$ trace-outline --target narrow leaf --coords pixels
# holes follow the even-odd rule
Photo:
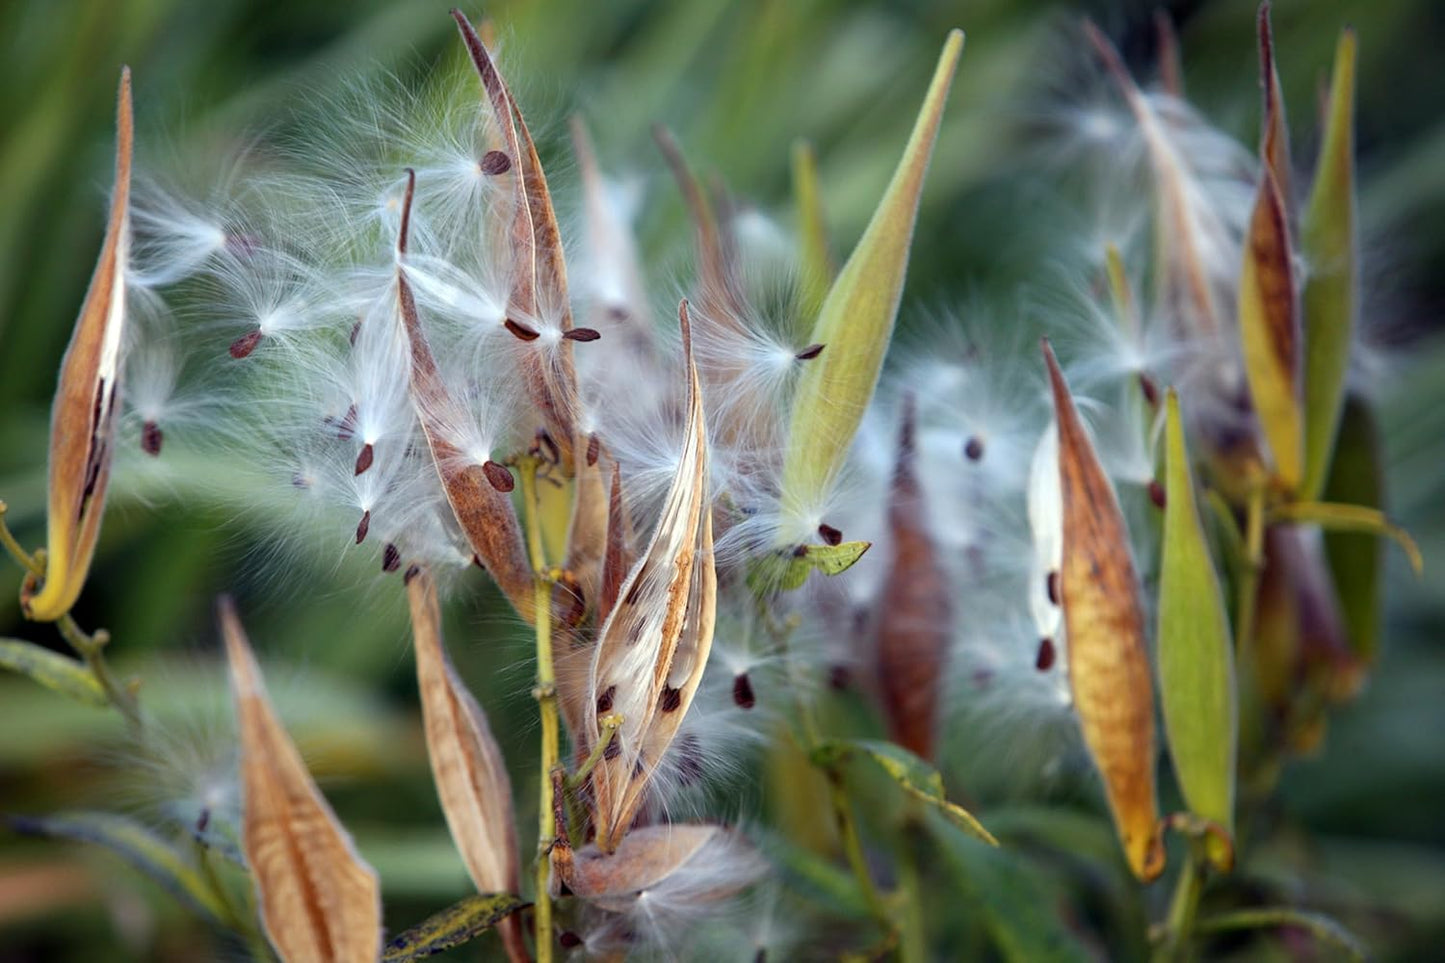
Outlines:
[[[1290,206],[1292,196],[1292,173],[1288,127],[1276,60],[1270,20],[1271,4],[1266,0],[1260,6],[1257,16],[1257,27],[1263,100],[1261,155],[1267,170],[1273,177],[1286,208]]]
[[[962,807],[946,799],[942,777],[929,763],[903,747],[890,743],[872,740],[831,740],[820,745],[811,756],[815,764],[827,767],[834,765],[856,754],[860,754],[879,767],[910,796],[928,804],[954,825],[980,840],[994,846],[998,845],[997,840],[974,816]]]
[[[1169,746],[1184,798],[1191,811],[1232,833],[1238,729],[1233,648],[1225,604],[1197,508],[1177,396],[1171,388],[1167,395],[1166,483],[1168,495],[1164,521],[1159,603],[1158,654],[1162,707]]]
[[[784,464],[781,498],[785,510],[800,512],[830,488],[875,389],[900,302],[918,205],[931,152],[939,131],[944,107],[963,45],[963,34],[956,30],[949,34],[901,161],[866,230],[825,298],[809,341],[828,347],[805,367],[795,395]]]
[[[118,95],[116,169],[107,229],[103,246],[62,364],[52,412],[48,478],[48,532],[45,577],[37,588],[28,578],[20,599],[26,616],[41,621],[54,621],[71,609],[85,582],[99,533],[110,475],[126,316],[126,273],[130,242],[129,209],[133,131],[130,71],[123,67]]]
[[[1323,914],[1298,910],[1286,907],[1238,910],[1203,919],[1196,925],[1199,933],[1212,933],[1271,928],[1296,928],[1305,930],[1318,940],[1344,952],[1349,960],[1362,961],[1369,959],[1369,953],[1359,939],[1333,919]]]
[[[465,455],[458,426],[466,423],[439,370],[423,329],[405,269],[409,224],[415,188],[415,173],[409,171],[398,242],[397,297],[398,319],[407,338],[411,357],[410,393],[437,472],[451,508],[474,553],[519,614],[530,621],[534,605],[534,574],[528,563],[515,510],[509,496],[498,488],[489,477],[490,461],[480,463]]]
[[[1423,558],[1417,545],[1408,532],[1393,523],[1378,509],[1365,506],[1315,502],[1297,502],[1278,505],[1271,510],[1271,517],[1278,521],[1314,524],[1329,532],[1372,534],[1391,538],[1403,550],[1417,576],[1423,573]]]
[[[1297,490],[1304,470],[1302,393],[1300,386],[1300,333],[1290,240],[1283,198],[1270,170],[1264,170],[1251,219],[1240,277],[1238,316],[1244,362],[1253,405],[1271,452],[1276,480],[1285,491]]]
[[[479,893],[519,892],[519,867],[510,781],[503,757],[483,711],[456,673],[444,648],[435,582],[425,568],[410,575],[407,584],[419,691],[432,774],[451,836]],[[503,926],[502,935],[511,960],[528,959],[519,923]]]
[[[913,400],[909,396],[904,411],[888,509],[892,554],[883,593],[877,638],[878,680],[893,740],[922,758],[932,758],[945,656],[951,641],[950,587],[926,524],[927,513],[915,468]]]
[[[287,963],[373,963],[381,951],[381,911],[379,883],[374,871],[355,853],[351,841],[320,793],[270,704],[259,669],[232,603],[223,598],[220,609],[240,735],[243,800],[243,849],[252,872],[260,918],[272,945]]]
[[[1066,927],[1051,905],[1046,893],[1017,854],[984,845],[939,814],[929,814],[928,825],[932,836],[940,843],[945,863],[959,882],[970,906],[978,908],[1001,958],[1012,963],[1080,963],[1095,958]]]
[[[470,895],[405,931],[387,943],[381,958],[384,963],[406,963],[427,958],[471,941],[503,921],[517,919],[513,914],[531,905],[508,893]]]
[[[591,691],[584,728],[590,746],[604,733],[599,718],[614,712],[623,718],[610,749],[592,775],[598,845],[606,852],[615,849],[643,801],[643,793],[659,761],[671,743],[695,695],[712,644],[716,607],[716,584],[710,499],[708,493],[708,446],[701,387],[693,358],[687,301],[679,309],[688,382],[685,435],[676,473],[649,545],[620,588],[618,600],[600,631],[591,666]]]
[[[43,686],[88,705],[103,707],[109,705],[109,698],[91,671],[83,663],[30,642],[16,639],[0,639],[0,666],[28,676]]]
[[[1383,611],[1383,568],[1382,545],[1371,535],[1328,531],[1325,535],[1325,549],[1352,651],[1364,667],[1372,664],[1378,652]],[[1370,407],[1360,398],[1349,398],[1345,406],[1336,450],[1324,495],[1330,502],[1382,509],[1384,492],[1382,458],[1378,428]]]
[[[1329,111],[1315,179],[1302,224],[1301,249],[1307,267],[1303,298],[1305,353],[1306,468],[1302,498],[1317,498],[1327,476],[1344,395],[1352,334],[1358,309],[1356,199],[1354,176],[1354,114],[1356,43],[1354,32],[1346,29],[1339,40],[1329,98]]]
[[[1164,860],[1155,790],[1155,741],[1153,696],[1143,614],[1127,531],[1113,488],[1098,459],[1051,348],[1045,340],[1043,350],[1051,385],[1058,431],[1064,543],[1060,590],[1067,639],[1069,679],[1084,741],[1102,777],[1113,818],[1131,869],[1143,881],[1151,881],[1162,872]]]
[[[96,844],[117,854],[126,862],[155,881],[176,898],[214,923],[225,926],[234,925],[229,911],[199,871],[168,843],[134,820],[117,814],[96,812],[75,812],[36,818],[7,817],[6,821],[13,831],[23,834],[73,840]]]

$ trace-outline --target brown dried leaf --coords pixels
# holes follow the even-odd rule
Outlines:
[[[404,266],[397,267],[398,314],[409,343],[411,359],[410,393],[437,471],[454,514],[477,557],[519,613],[530,622],[535,604],[533,573],[526,556],[516,512],[509,497],[497,488],[485,465],[468,458],[453,440],[452,426],[465,423],[441,375],[422,327]],[[398,243],[398,255],[404,262],[416,175],[409,171]]]
[[[737,273],[733,251],[730,247],[717,210],[688,166],[679,144],[668,129],[659,125],[653,129],[654,137],[677,183],[693,222],[698,266],[697,308],[708,321],[728,326],[735,333],[742,335],[741,319],[744,297],[737,287]]]
[[[950,634],[949,590],[926,525],[923,493],[915,472],[914,429],[914,404],[910,395],[905,404],[890,497],[889,516],[893,553],[885,587],[878,631],[878,678],[893,739],[924,760],[932,757],[943,662]]]
[[[1145,639],[1145,623],[1125,524],[1112,487],[1096,455],[1050,346],[1045,340],[1043,349],[1051,385],[1059,434],[1060,477],[1063,501],[1063,563],[1059,581],[1067,637],[1070,684],[1085,743],[1103,779],[1112,814],[1131,869],[1140,880],[1149,881],[1161,874],[1165,859],[1155,792],[1155,745],[1153,691]]]
[[[508,242],[514,256],[509,312],[523,318],[558,317],[564,332],[572,327],[566,268],[560,232],[546,179],[531,137],[520,110],[482,42],[465,15],[455,9],[451,11],[481,81],[508,154],[514,161],[510,172],[514,179],[512,222]],[[573,420],[577,405],[577,388],[571,341],[563,339],[553,349],[526,353],[526,382],[543,415],[543,422],[559,447],[564,469],[570,469],[574,437]]]
[[[445,650],[435,584],[429,572],[422,568],[407,581],[419,690],[431,769],[449,830],[479,893],[520,893],[519,867],[510,781],[502,753],[490,730],[486,715],[458,676]],[[519,918],[513,916],[498,925],[511,960],[528,960]]]
[[[605,181],[586,127],[580,116],[573,116],[570,127],[583,195],[585,236],[589,257],[615,285],[604,298],[601,306],[611,324],[608,337],[620,327],[624,330],[628,347],[640,358],[653,359],[655,355],[655,340],[650,308],[632,230],[609,199]]]
[[[219,611],[227,651],[240,738],[243,803],[242,847],[253,877],[261,920],[272,946],[287,963],[374,963],[381,951],[381,909],[379,883],[374,871],[355,853],[350,840],[316,786],[270,704],[259,669],[233,605],[223,597]]]
[[[101,525],[110,472],[114,440],[114,414],[119,395],[120,360],[126,316],[126,268],[129,246],[129,197],[133,136],[130,68],[122,68],[117,109],[116,174],[104,243],[62,364],[52,412],[48,484],[48,531],[45,580],[37,587],[27,583],[20,598],[27,617],[51,622],[70,610],[84,585]]]
[[[1286,210],[1290,207],[1292,196],[1292,179],[1289,138],[1284,102],[1275,60],[1270,18],[1270,3],[1266,0],[1260,6],[1257,17],[1262,88],[1264,97],[1261,142],[1261,155],[1267,169],[1273,176]]]
[[[659,760],[670,745],[697,689],[711,647],[716,607],[716,588],[710,504],[707,492],[708,456],[701,388],[692,355],[687,303],[680,306],[688,380],[687,429],[676,475],[649,545],[620,588],[620,598],[602,627],[593,659],[584,733],[594,743],[603,730],[598,718],[610,711],[621,715],[623,721],[613,744],[618,750],[605,756],[592,775],[598,847],[609,852],[616,849],[643,800],[643,793]]]

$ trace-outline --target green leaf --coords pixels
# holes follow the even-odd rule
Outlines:
[[[939,772],[921,758],[894,743],[872,740],[828,740],[817,747],[812,754],[813,762],[823,768],[831,768],[860,753],[878,766],[909,795],[930,805],[953,825],[992,846],[998,846],[997,840],[970,812],[946,799],[943,781]]]
[[[963,44],[963,34],[956,30],[949,34],[902,158],[870,222],[822,304],[809,341],[826,346],[820,355],[805,364],[794,401],[783,473],[781,498],[784,510],[803,514],[830,488],[875,389],[899,307],[922,185]]]
[[[1305,444],[1306,466],[1302,495],[1307,499],[1318,498],[1327,476],[1344,395],[1352,332],[1358,308],[1356,210],[1354,174],[1354,106],[1356,39],[1352,30],[1346,29],[1339,38],[1328,104],[1328,114],[1315,180],[1302,223],[1301,250],[1308,268],[1303,294],[1303,319],[1305,350]]]
[[[1379,646],[1383,609],[1383,561],[1380,543],[1373,536],[1334,531],[1325,533],[1325,550],[1353,653],[1365,664],[1373,662]],[[1331,502],[1383,508],[1383,474],[1380,442],[1375,418],[1367,403],[1357,397],[1346,400],[1335,453],[1324,495]]]
[[[1167,393],[1166,488],[1168,495],[1164,519],[1159,604],[1158,653],[1162,708],[1170,751],[1185,801],[1192,812],[1232,832],[1238,728],[1236,683],[1231,634],[1224,599],[1199,516],[1177,395],[1172,389]],[[1211,854],[1218,861],[1225,859],[1212,845]]]
[[[1282,907],[1239,910],[1200,920],[1195,927],[1198,933],[1207,933],[1282,927],[1297,927],[1307,931],[1320,941],[1331,944],[1344,951],[1350,960],[1363,961],[1369,958],[1368,952],[1358,938],[1337,921],[1323,914]]]
[[[96,678],[83,663],[27,641],[6,638],[0,640],[0,666],[28,676],[45,687],[89,705],[103,707],[109,705],[109,699]]]
[[[1272,507],[1270,514],[1273,521],[1315,524],[1327,532],[1360,533],[1389,537],[1396,542],[1405,553],[1416,575],[1423,573],[1423,559],[1417,545],[1408,532],[1393,523],[1378,509],[1365,506],[1319,502],[1294,502]]]
[[[938,812],[927,816],[930,830],[942,845],[944,858],[959,880],[965,904],[982,912],[988,930],[1003,959],[1015,963],[1056,963],[1060,961],[1085,961],[1094,958],[1066,927],[1015,851],[997,849],[981,843]]]
[[[799,324],[805,327],[797,332],[800,337],[807,337],[833,280],[835,269],[829,250],[823,209],[819,190],[815,153],[807,141],[800,140],[794,143],[792,154],[792,177],[797,226],[799,279],[798,312]]]
[[[764,594],[773,590],[791,591],[800,588],[812,571],[817,570],[828,576],[841,574],[855,564],[872,545],[868,541],[848,541],[833,545],[802,545],[794,549],[775,551],[752,560],[747,577],[747,585],[756,594]]]
[[[423,959],[469,942],[490,929],[506,917],[530,905],[512,894],[473,894],[405,931],[387,943],[382,956],[383,963],[400,963]]]
[[[135,821],[120,815],[96,812],[77,812],[37,818],[10,816],[6,821],[14,831],[22,834],[74,840],[97,844],[115,853],[132,866],[153,879],[183,903],[219,925],[230,926],[235,924],[228,909],[197,869],[172,846]]]

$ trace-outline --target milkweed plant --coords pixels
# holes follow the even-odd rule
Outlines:
[[[68,645],[0,641],[0,662],[67,697],[118,710],[138,746],[186,754],[147,714],[148,684],[116,674],[106,656],[127,641],[78,626],[70,613],[85,585],[113,469],[161,473],[178,452],[246,466],[244,505],[275,535],[260,568],[284,573],[302,543],[367,557],[377,574],[362,592],[406,600],[427,757],[446,827],[476,890],[409,928],[383,926],[382,884],[315,783],[272,703],[236,603],[217,602],[234,718],[200,788],[158,822],[100,810],[12,815],[13,830],[109,846],[215,927],[224,952],[293,961],[412,961],[458,946],[509,959],[1185,959],[1286,933],[1358,956],[1357,938],[1310,906],[1263,903],[1234,877],[1283,766],[1321,740],[1329,712],[1359,691],[1378,652],[1384,536],[1421,566],[1412,541],[1383,515],[1363,352],[1353,135],[1356,35],[1342,31],[1319,109],[1318,157],[1292,157],[1267,6],[1258,13],[1259,143],[1239,144],[1189,105],[1167,21],[1155,80],[1136,80],[1105,33],[1088,23],[1071,28],[1082,81],[1040,123],[1039,179],[1110,212],[1107,230],[1041,244],[1037,282],[1010,312],[963,309],[894,336],[920,199],[965,42],[950,32],[868,226],[838,265],[810,146],[791,158],[794,211],[774,218],[741,202],[661,127],[653,146],[690,218],[686,276],[669,277],[638,254],[633,198],[593,150],[585,115],[571,120],[571,158],[543,158],[493,53],[493,25],[453,12],[471,74],[361,87],[308,106],[315,116],[289,139],[257,134],[203,193],[177,191],[163,170],[133,166],[132,100],[145,105],[145,78],[121,71],[114,180],[104,244],[60,371],[51,420],[45,547],[4,544],[26,573],[20,605]],[[510,766],[480,704],[448,657],[442,607],[492,582],[536,641],[523,669],[536,706],[535,759]],[[1079,910],[1027,869],[1052,833],[1047,818],[975,806],[965,775],[976,758],[1008,771],[1023,793],[1066,784],[1090,800],[1093,845],[1060,855],[1117,882],[1103,897],[1144,911]],[[553,203],[552,169],[575,172],[577,211]]]

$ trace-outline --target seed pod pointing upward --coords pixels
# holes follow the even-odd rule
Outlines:
[[[1096,455],[1047,340],[1042,346],[1051,384],[1059,436],[1059,464],[1063,506],[1063,557],[1059,586],[1068,641],[1069,679],[1084,741],[1102,777],[1113,817],[1132,871],[1142,881],[1154,880],[1163,870],[1164,856],[1155,791],[1155,745],[1153,692],[1145,640],[1145,624],[1125,525],[1112,487]]]
[[[220,615],[230,669],[240,737],[243,798],[243,850],[253,877],[261,920],[270,942],[283,960],[325,963],[374,963],[381,951],[381,905],[377,875],[355,852],[348,837],[308,773],[300,755],[277,718],[265,690],[261,673],[230,600],[221,600]]]
[[[129,248],[129,195],[133,133],[130,71],[123,67],[118,94],[116,172],[106,236],[63,363],[52,411],[48,490],[48,541],[45,579],[37,591],[28,583],[22,591],[22,607],[29,618],[51,622],[69,611],[83,587],[99,533],[110,472],[126,309],[126,266]]]
[[[593,742],[602,735],[601,717],[611,712],[623,717],[611,749],[592,774],[598,845],[604,852],[614,851],[633,820],[651,776],[676,734],[697,689],[711,647],[716,609],[716,584],[710,502],[707,489],[708,453],[701,388],[692,355],[688,312],[685,300],[680,307],[688,381],[687,428],[678,468],[649,545],[620,587],[618,599],[601,629],[594,654],[584,735]]]

